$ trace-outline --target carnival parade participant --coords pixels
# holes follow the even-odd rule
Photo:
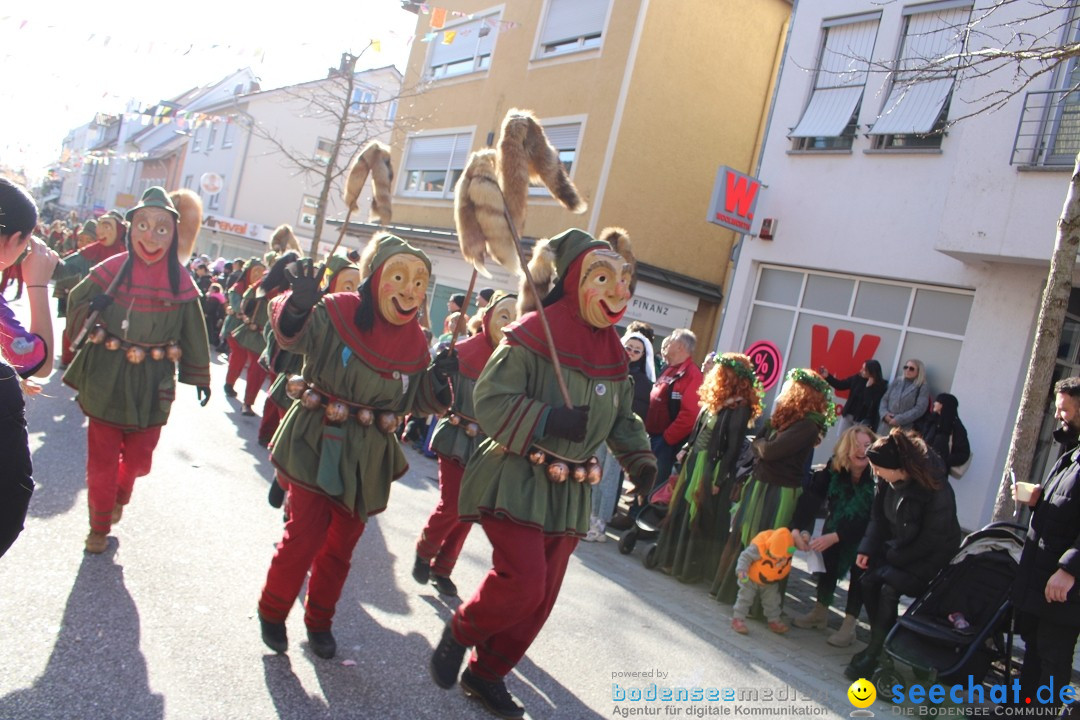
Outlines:
[[[40,391],[40,386],[23,383],[27,377],[46,377],[52,369],[52,325],[47,293],[47,282],[59,257],[44,242],[31,236],[39,215],[34,201],[25,189],[4,178],[0,178],[0,271],[12,268],[18,260],[26,282],[30,313],[29,329],[24,329],[2,297],[0,297],[0,444],[4,449],[5,471],[0,474],[0,558],[6,553],[21,532],[34,487],[32,463],[24,414],[23,386],[30,395]]]
[[[243,400],[242,415],[255,416],[252,405],[266,376],[266,371],[258,363],[258,358],[264,348],[262,330],[268,319],[268,309],[267,300],[256,296],[257,289],[266,269],[265,265],[260,259],[253,257],[247,264],[242,277],[228,292],[229,303],[225,325],[228,329],[227,340],[229,351],[229,358],[224,391],[227,397],[236,397],[235,382],[247,366],[245,394]]]
[[[470,600],[457,608],[431,658],[432,677],[441,688],[453,686],[467,647],[475,648],[461,677],[462,688],[499,717],[523,717],[524,709],[511,698],[503,679],[524,655],[547,620],[557,598],[571,553],[589,528],[592,483],[599,482],[599,466],[592,453],[604,441],[644,493],[655,479],[656,467],[642,422],[632,411],[633,391],[625,352],[613,325],[622,317],[632,293],[633,262],[624,233],[612,232],[613,244],[574,228],[536,246],[531,266],[541,296],[553,276],[558,280],[543,302],[573,407],[565,406],[539,313],[529,312],[504,330],[505,341],[495,350],[476,383],[474,404],[479,424],[490,434],[466,466],[459,502],[460,518],[480,523],[493,546],[493,566]],[[534,295],[526,288],[520,298],[527,303]]]
[[[271,457],[279,482],[288,492],[288,518],[257,605],[263,642],[279,654],[289,649],[285,621],[309,572],[304,620],[311,650],[320,657],[332,658],[337,650],[331,627],[336,605],[349,572],[353,552],[370,516],[386,509],[391,483],[409,468],[395,433],[401,415],[410,411],[426,413],[444,412],[451,402],[448,377],[456,371],[456,358],[448,355],[431,360],[417,317],[430,278],[430,262],[425,254],[394,235],[378,234],[370,241],[361,260],[362,282],[358,291],[321,296],[317,274],[309,260],[301,261],[290,278],[291,291],[272,301],[270,314],[277,341],[284,350],[304,355],[303,377],[290,384],[291,396],[301,397],[286,413],[275,436]]]
[[[749,357],[736,353],[725,353],[720,356],[699,390],[701,410],[685,449],[681,452],[685,457],[657,545],[657,564],[682,582],[693,583],[705,578],[714,579],[730,526],[730,512],[737,460],[748,429],[761,413],[764,392]]]
[[[162,426],[167,423],[178,382],[195,385],[202,406],[210,400],[209,350],[198,291],[178,260],[180,214],[162,187],[147,188],[139,203],[125,215],[130,224],[129,251],[114,256],[97,265],[69,294],[70,321],[74,328],[83,328],[91,315],[98,316],[62,379],[78,391],[78,403],[88,418],[87,475],[90,529],[85,545],[91,554],[105,551],[110,527],[118,522],[131,497],[135,478],[148,474]]]
[[[517,317],[516,296],[499,294],[481,311],[482,331],[458,343],[455,348],[460,369],[452,378],[454,402],[450,412],[437,423],[430,446],[438,457],[440,496],[438,504],[426,522],[417,545],[412,578],[424,585],[430,580],[441,594],[453,597],[458,595],[457,589],[450,577],[472,524],[460,521],[458,514],[458,496],[466,463],[486,436],[476,420],[473,397],[476,381],[492,353],[503,339],[503,328]]]
[[[236,343],[231,334],[241,323],[239,316],[241,313],[243,296],[250,285],[256,284],[266,270],[265,266],[258,257],[253,256],[245,263],[239,259],[234,262],[234,266],[240,264],[240,269],[231,274],[225,286],[226,300],[226,316],[220,333],[222,341],[219,351],[223,348],[227,356],[231,354]],[[226,383],[225,394],[230,397],[236,397],[235,390]]]

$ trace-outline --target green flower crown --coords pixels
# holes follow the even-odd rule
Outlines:
[[[764,403],[765,391],[761,382],[760,378],[753,368],[742,362],[737,357],[722,355],[716,358],[719,364],[732,370],[738,378],[746,380],[750,382],[758,399],[758,407],[764,408]]]
[[[832,398],[832,388],[826,381],[819,376],[803,368],[793,368],[786,374],[786,381],[795,381],[809,386],[824,396],[826,400],[826,409],[823,420],[823,425],[826,430],[837,422],[836,405]]]

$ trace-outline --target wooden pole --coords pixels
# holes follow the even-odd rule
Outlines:
[[[449,353],[453,352],[457,339],[464,329],[465,323],[464,319],[471,299],[478,273],[477,269],[473,269],[468,288],[465,295],[465,300],[457,322],[455,324],[449,346]]]

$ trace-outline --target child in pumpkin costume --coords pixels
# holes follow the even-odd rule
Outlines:
[[[787,527],[759,532],[738,558],[736,572],[740,585],[733,609],[732,629],[741,634],[749,632],[745,621],[755,600],[759,598],[770,630],[778,634],[786,633],[790,629],[781,619],[781,606],[780,581],[789,575],[795,548],[791,531]]]
[[[429,369],[429,355],[417,317],[430,277],[430,262],[425,254],[396,236],[378,235],[368,243],[361,265],[364,279],[358,292],[322,296],[310,261],[303,261],[290,280],[293,290],[271,302],[271,322],[281,348],[304,356],[303,385],[290,394],[303,396],[288,409],[274,438],[271,458],[280,484],[287,488],[289,515],[258,604],[263,641],[275,652],[287,651],[285,620],[310,569],[304,618],[311,650],[321,657],[332,658],[337,648],[331,629],[336,604],[346,580],[354,548],[364,530],[368,517],[386,509],[391,483],[409,468],[395,434],[399,416],[405,412],[442,413],[450,403],[449,375],[456,371],[456,357],[436,358]]]
[[[633,259],[615,251],[612,245],[574,228],[540,244],[534,249],[533,272],[545,270],[549,280],[553,269],[559,280],[543,302],[574,408],[564,406],[539,315],[532,311],[504,329],[505,340],[493,353],[477,381],[473,398],[478,421],[489,435],[466,465],[459,502],[461,519],[480,523],[493,546],[493,567],[471,599],[457,608],[429,663],[435,683],[447,689],[454,684],[467,646],[475,647],[461,681],[463,689],[501,717],[521,717],[525,710],[514,702],[502,681],[529,648],[553,608],[572,552],[589,528],[592,483],[599,481],[600,468],[592,453],[604,441],[640,489],[651,485],[657,469],[642,422],[632,411],[633,386],[629,379],[627,357],[613,325],[622,317],[632,292]],[[522,291],[521,299],[532,298],[531,290]]]
[[[178,382],[196,385],[198,398],[204,406],[210,397],[208,341],[197,289],[177,259],[179,213],[163,188],[151,186],[125,218],[130,222],[129,251],[111,257],[98,264],[68,295],[71,327],[81,329],[90,313],[99,312],[97,322],[64,375],[63,381],[78,391],[78,403],[88,418],[87,476],[90,528],[85,548],[94,554],[105,551],[110,527],[120,520],[125,505],[129,503],[135,479],[148,473],[162,426],[167,423]]]
[[[459,371],[452,379],[454,402],[451,412],[438,421],[431,439],[431,448],[438,456],[440,501],[427,520],[417,545],[412,577],[418,582],[425,585],[430,579],[440,593],[452,597],[457,597],[457,589],[450,576],[471,527],[470,523],[461,522],[458,515],[458,499],[462,476],[468,460],[486,437],[475,418],[473,395],[476,381],[492,353],[502,340],[504,327],[516,318],[516,295],[499,294],[481,313],[482,331],[457,343],[455,349],[458,355]]]

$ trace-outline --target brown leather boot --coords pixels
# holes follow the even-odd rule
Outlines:
[[[117,524],[121,520],[124,510],[125,506],[117,502],[112,511],[111,520],[112,524]]]
[[[99,533],[91,530],[85,540],[85,548],[87,552],[94,554],[102,554],[107,548],[107,534],[103,533]]]

